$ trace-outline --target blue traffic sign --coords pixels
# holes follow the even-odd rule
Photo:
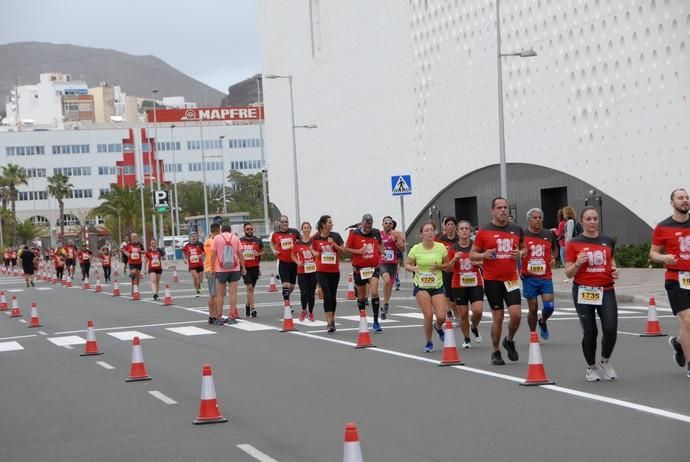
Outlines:
[[[411,175],[395,175],[391,177],[391,191],[393,196],[399,196],[410,195],[412,194],[412,190]]]

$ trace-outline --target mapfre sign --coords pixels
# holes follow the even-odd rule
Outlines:
[[[148,122],[187,122],[210,121],[243,121],[262,120],[264,116],[262,107],[250,106],[242,106],[240,107],[222,107],[206,108],[184,109],[157,109],[154,119],[154,111],[151,109],[147,111]]]

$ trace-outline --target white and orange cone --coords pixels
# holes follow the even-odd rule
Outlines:
[[[368,322],[366,312],[365,310],[360,310],[360,315],[357,346],[356,344],[355,348],[358,349],[375,347],[375,344],[372,342],[368,327]]]
[[[651,297],[649,301],[648,316],[645,333],[639,335],[642,337],[651,337],[668,336],[661,329],[660,324],[658,320],[655,299],[654,297]]]
[[[103,353],[99,349],[96,339],[94,328],[94,324],[92,320],[87,320],[87,337],[84,351],[81,354],[81,356],[102,355]]]
[[[284,308],[283,323],[282,327],[281,332],[288,332],[297,330],[294,325],[291,306],[289,300],[284,300]]]
[[[345,426],[344,443],[343,462],[363,462],[363,458],[361,446],[359,439],[357,427],[355,423],[347,423]]]
[[[173,267],[173,275],[172,282],[177,283],[179,282],[179,280],[177,272],[176,267]]]
[[[211,366],[208,364],[204,364],[202,372],[202,380],[200,406],[198,418],[193,421],[194,424],[202,424],[221,423],[229,421],[221,413],[217,400]]]
[[[136,301],[140,300],[140,294],[139,289],[137,284],[133,284],[132,295],[132,300]]]
[[[8,309],[8,305],[5,293],[4,291],[0,291],[0,311],[5,311]]]
[[[51,281],[52,284],[56,284],[58,283],[57,276],[55,272],[52,272]]]
[[[462,360],[458,351],[453,328],[453,320],[447,319],[445,326],[444,345],[443,347],[442,358],[439,364],[441,366],[463,365],[464,363]]]
[[[16,296],[12,295],[12,306],[11,313],[10,317],[15,318],[21,317],[22,316],[21,309],[19,308]]]
[[[87,289],[91,289],[91,287],[88,276],[84,279],[84,280],[82,284],[82,289],[87,290]]]
[[[547,376],[544,366],[539,343],[537,332],[530,332],[529,355],[527,377],[520,385],[525,386],[532,386],[549,384],[553,384],[556,382],[550,380]]]
[[[65,286],[68,288],[72,288],[73,287],[72,278],[68,275],[66,275],[66,282]]]
[[[115,297],[119,297],[121,294],[118,280],[114,280],[114,283],[112,296]]]
[[[142,350],[139,337],[135,336],[133,339],[133,345],[131,359],[131,365],[129,378],[124,381],[128,382],[143,381],[151,380],[151,377],[147,373],[144,362]]]
[[[99,276],[97,274],[96,279],[95,292],[101,292],[102,290],[101,281]]]
[[[165,289],[165,294],[163,302],[163,306],[169,306],[173,305],[173,301],[170,290],[169,285],[166,284]]]
[[[271,274],[268,287],[267,292],[276,292],[277,290],[275,276],[272,272]]]
[[[31,317],[30,322],[28,326],[30,328],[42,327],[41,323],[38,315],[36,303],[32,301],[31,309],[31,313],[30,311]]]
[[[355,300],[356,296],[354,286],[353,277],[351,273],[348,277],[348,282],[347,299],[350,300]]]

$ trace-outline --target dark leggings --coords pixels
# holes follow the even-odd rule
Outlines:
[[[297,280],[300,291],[300,297],[302,309],[306,310],[308,307],[309,313],[313,312],[315,304],[315,294],[317,283],[316,273],[307,273],[303,274],[297,274]]]
[[[102,266],[103,270],[105,281],[109,281],[110,279],[111,271],[111,267],[109,266]]]
[[[617,302],[614,289],[604,291],[603,301],[602,305],[598,306],[581,304],[577,304],[577,297],[578,285],[573,284],[572,294],[580,322],[583,333],[582,346],[584,357],[589,366],[596,364],[596,347],[598,331],[596,322],[595,309],[598,314],[600,319],[602,332],[602,347],[601,356],[606,359],[610,358],[616,342],[618,314],[617,309]]]
[[[64,275],[64,267],[60,267],[62,268],[56,268],[56,277],[59,283],[60,282],[61,282]]]
[[[319,285],[320,285],[323,292],[324,302],[324,312],[335,312],[336,308],[336,304],[337,290],[340,278],[340,273],[330,272],[316,272],[316,278]]]

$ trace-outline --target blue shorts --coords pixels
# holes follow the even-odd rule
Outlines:
[[[523,280],[523,294],[526,299],[534,299],[541,295],[549,295],[554,293],[553,284],[552,279],[543,279],[532,277],[525,277]]]

